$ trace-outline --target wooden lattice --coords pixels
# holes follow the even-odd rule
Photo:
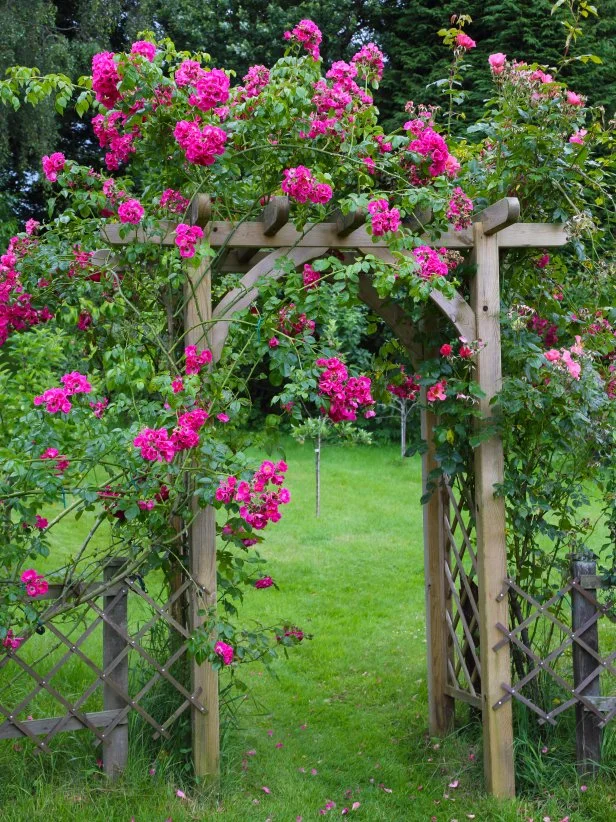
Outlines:
[[[449,606],[446,613],[450,650],[447,660],[447,692],[451,697],[469,703],[476,708],[481,708],[481,665],[479,647],[479,618],[476,550],[473,540],[475,525],[471,492],[466,482],[460,477],[454,487],[444,479],[441,487],[442,505],[443,538],[445,551],[445,590]]]
[[[110,584],[90,584],[85,592],[73,591],[69,595],[78,599],[67,620],[65,591],[47,611],[42,622],[46,632],[56,640],[55,654],[47,650],[36,660],[31,659],[36,634],[29,638],[16,650],[9,650],[0,660],[0,673],[6,685],[0,692],[0,714],[5,718],[0,727],[0,738],[29,738],[41,751],[50,752],[50,742],[62,731],[89,730],[103,747],[104,770],[112,773],[125,765],[128,741],[128,715],[134,710],[152,730],[154,739],[170,736],[169,729],[189,706],[204,714],[206,709],[199,699],[200,689],[191,694],[177,675],[185,660],[190,632],[173,617],[173,608],[193,583],[187,578],[164,604],[156,602],[133,577],[118,575],[116,562],[115,569],[105,571],[107,582],[115,572],[115,580]],[[145,697],[163,680],[178,696],[176,709],[163,720],[155,719]],[[75,658],[93,674],[91,682],[78,696],[63,692],[63,674]],[[147,647],[151,629],[158,624],[165,624],[170,634],[168,647],[172,649],[164,661],[157,659]],[[60,715],[36,719],[30,716],[41,696],[50,698],[60,707]],[[95,658],[91,648],[95,635],[102,627],[102,658]],[[103,711],[94,711],[85,709],[94,701],[102,701]],[[129,675],[131,667],[139,667],[139,681]]]
[[[544,602],[539,602],[519,585],[513,578],[507,578],[501,595],[503,599],[511,593],[528,606],[529,614],[524,620],[510,629],[499,623],[497,627],[504,637],[495,645],[495,650],[508,644],[518,649],[528,661],[526,675],[511,684],[502,683],[503,696],[492,706],[496,710],[511,700],[516,699],[541,717],[539,721],[555,725],[558,716],[572,707],[578,708],[601,729],[616,716],[616,699],[599,695],[609,690],[616,680],[616,651],[603,655],[599,652],[598,637],[598,624],[600,619],[611,614],[613,603],[599,601],[594,588],[598,583],[597,578],[578,574]],[[541,676],[551,677],[562,696],[558,703],[546,710],[532,700],[532,684]],[[553,646],[545,656],[539,656],[528,641],[529,629],[538,627],[542,621],[555,629]]]

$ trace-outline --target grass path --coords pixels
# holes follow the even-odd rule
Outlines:
[[[157,774],[149,776],[151,764],[139,749],[126,776],[111,786],[97,771],[92,746],[85,735],[65,736],[55,759],[34,756],[29,747],[0,743],[2,820],[115,820],[143,822],[224,819],[251,822],[293,822],[319,819],[328,802],[337,803],[325,815],[338,818],[344,808],[361,803],[348,817],[365,822],[498,820],[540,820],[580,822],[616,820],[616,783],[606,777],[582,791],[570,765],[561,764],[570,753],[570,740],[550,739],[546,755],[533,748],[525,752],[541,783],[534,799],[499,804],[482,795],[481,753],[476,729],[463,728],[446,740],[430,740],[426,734],[425,632],[419,462],[397,458],[397,447],[348,449],[326,446],[323,452],[322,516],[314,519],[312,450],[292,445],[287,452],[292,503],[270,532],[263,551],[269,559],[268,571],[282,588],[250,592],[245,613],[265,621],[283,617],[314,636],[276,665],[275,678],[253,666],[243,676],[254,697],[241,710],[239,728],[229,730],[225,737],[222,787],[217,801],[184,785],[186,800],[175,796],[181,784],[161,756],[155,764]]]

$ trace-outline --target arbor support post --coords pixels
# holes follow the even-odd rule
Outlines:
[[[430,734],[436,736],[446,735],[453,729],[455,706],[454,699],[446,693],[448,655],[450,651],[446,618],[446,612],[449,606],[446,596],[445,581],[445,544],[442,525],[443,513],[443,496],[437,486],[423,507],[424,556],[425,582],[427,662],[427,672]],[[422,459],[422,492],[427,493],[431,472],[437,468],[434,438],[435,415],[426,408],[425,388],[423,393],[421,418],[422,438],[428,445]]]
[[[190,627],[193,631],[199,628],[216,607],[217,572],[216,567],[216,513],[214,507],[201,508],[193,497],[193,520],[189,530],[190,570],[194,585],[191,589],[189,607]],[[220,756],[218,676],[208,661],[199,665],[193,658],[191,665],[192,692],[204,707],[205,711],[200,711],[195,705],[191,705],[193,762],[196,776],[216,780],[219,775]],[[196,268],[189,270],[186,288],[185,339],[186,345],[208,345],[209,322],[212,318],[211,277],[210,261],[206,260]]]
[[[504,459],[502,438],[494,433],[475,449],[475,494],[480,630],[484,765],[486,788],[495,797],[514,797],[515,791],[512,710],[511,699],[494,709],[503,694],[503,685],[510,685],[510,655],[508,643],[494,651],[494,647],[502,636],[496,624],[508,625],[508,599],[501,594],[507,573],[506,523],[504,498],[495,494],[495,486],[504,482]],[[491,226],[489,236],[481,223],[474,223],[474,239],[476,274],[472,288],[471,303],[476,319],[478,338],[484,346],[477,355],[476,370],[478,383],[485,395],[480,401],[481,418],[479,425],[488,425],[493,413],[491,402],[502,386],[500,323],[499,251],[498,235]]]

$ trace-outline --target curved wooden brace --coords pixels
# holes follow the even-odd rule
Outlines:
[[[454,296],[451,300],[438,290],[431,290],[430,298],[448,318],[462,337],[473,341],[476,337],[476,323],[474,311],[457,290]],[[359,248],[360,253],[367,255],[372,255],[389,264],[395,263],[395,258],[387,249],[377,248]]]
[[[364,273],[359,274],[359,295],[363,302],[379,316],[394,333],[407,351],[415,368],[423,358],[423,346],[414,340],[414,332],[415,326],[399,305],[389,300],[381,298],[372,284],[370,277]]]
[[[278,279],[284,274],[284,270],[275,268],[276,262],[282,257],[287,257],[293,261],[296,267],[326,254],[328,247],[298,248],[293,249],[279,248],[269,254],[246,273],[242,278],[239,286],[233,289],[224,296],[212,312],[212,319],[216,321],[209,336],[214,363],[219,360],[228,334],[232,315],[249,307],[259,294],[255,284],[263,277],[268,276]]]

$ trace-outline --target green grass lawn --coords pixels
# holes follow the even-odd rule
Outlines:
[[[223,750],[223,775],[218,796],[191,785],[178,766],[178,757],[159,752],[155,762],[140,734],[126,775],[112,784],[95,767],[99,753],[86,733],[59,736],[54,757],[36,755],[29,742],[0,742],[0,820],[135,820],[139,822],[224,819],[293,822],[317,819],[329,801],[337,804],[325,814],[334,818],[358,801],[360,805],[348,817],[366,822],[409,820],[548,820],[578,822],[616,820],[616,782],[608,769],[583,792],[571,762],[572,736],[559,729],[540,743],[531,743],[523,732],[518,742],[525,798],[501,804],[484,796],[479,727],[469,724],[468,710],[459,707],[459,729],[446,740],[430,739],[427,733],[423,567],[419,461],[399,459],[396,446],[348,449],[326,445],[323,451],[321,519],[314,519],[313,453],[309,446],[290,445],[287,454],[292,503],[284,509],[282,521],[269,529],[263,552],[269,559],[268,571],[281,588],[249,592],[245,613],[264,621],[286,618],[314,637],[276,664],[273,677],[256,666],[246,668],[243,677],[252,691],[239,713],[237,727],[226,727]],[[74,538],[67,526],[62,541],[65,546],[88,530],[81,522]],[[179,787],[187,798],[176,797]]]

